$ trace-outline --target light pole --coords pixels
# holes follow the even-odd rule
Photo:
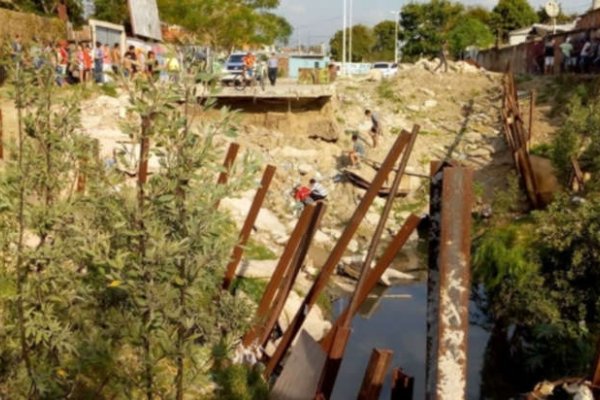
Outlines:
[[[353,0],[349,0],[349,52],[349,62],[352,63],[353,61],[353,40],[352,42],[353,34],[353,21],[352,23],[353,17]]]
[[[342,66],[341,70],[342,74],[345,74],[346,54],[346,46],[347,24],[347,0],[342,0],[343,2],[343,21],[342,42],[343,40],[342,47],[343,48],[342,55]]]
[[[398,45],[399,23],[401,11],[399,10],[397,11],[391,11],[391,13],[395,15],[395,34],[394,39],[395,37],[395,42],[394,51],[395,49],[394,58],[394,63],[398,65]]]

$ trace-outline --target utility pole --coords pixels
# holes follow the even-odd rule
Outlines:
[[[353,43],[352,39],[353,33],[353,0],[349,0],[350,4],[349,11],[349,62],[352,63],[353,61]]]
[[[342,54],[342,65],[341,72],[343,76],[345,73],[345,65],[347,60],[346,57],[346,45],[347,23],[347,0],[342,0],[343,2],[343,21],[342,42],[343,40],[342,49],[343,47]]]
[[[395,45],[394,50],[395,48],[394,59],[394,64],[398,64],[399,59],[398,54],[398,46],[399,38],[398,40],[400,15],[401,11],[397,10],[399,11],[391,11],[391,13],[395,15],[395,37],[394,35],[395,41]]]

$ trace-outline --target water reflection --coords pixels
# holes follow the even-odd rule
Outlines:
[[[424,282],[396,285],[386,290],[380,288],[375,292],[376,296],[369,298],[353,321],[353,332],[341,368],[333,396],[334,400],[356,399],[371,352],[374,347],[392,349],[394,353],[392,367],[402,367],[407,374],[415,377],[415,400],[424,399],[425,377],[426,326],[426,302],[427,288]],[[481,373],[489,333],[479,326],[471,325],[469,330],[468,399],[480,399]],[[335,301],[334,312],[338,316],[349,301],[348,296]],[[391,389],[391,374],[389,372],[380,398],[388,399]],[[472,313],[476,313],[476,308],[472,303],[471,308]]]

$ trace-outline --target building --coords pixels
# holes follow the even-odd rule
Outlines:
[[[300,69],[320,69],[327,68],[330,62],[330,58],[326,56],[322,55],[306,54],[290,54],[288,60],[288,76],[291,78],[298,78]]]
[[[513,46],[533,40],[557,33],[568,32],[574,30],[577,22],[574,21],[570,23],[558,25],[534,24],[530,26],[509,32],[509,46]]]

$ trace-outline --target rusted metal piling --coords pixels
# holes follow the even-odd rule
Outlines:
[[[391,400],[413,400],[414,392],[414,378],[405,374],[403,370],[399,368],[395,368],[392,373],[392,389]]]
[[[238,152],[240,147],[238,143],[232,142],[229,147],[223,166],[223,171],[219,175],[218,180],[218,184],[222,185],[227,184],[229,178],[229,174],[237,157]]]
[[[371,185],[363,197],[360,203],[346,227],[339,240],[324,265],[288,329],[284,334],[275,352],[268,362],[264,375],[269,377],[282,360],[302,326],[310,310],[315,303],[320,294],[326,286],[338,263],[380,189],[383,185],[394,165],[402,152],[407,145],[410,138],[406,135],[399,135],[387,156]]]
[[[368,278],[363,290],[359,294],[359,307],[354,309],[352,317],[354,317],[361,305],[365,302],[369,295],[376,286],[379,280],[385,271],[391,264],[398,253],[406,243],[421,221],[421,218],[411,214],[407,220],[388,246],[384,253],[377,262],[374,268],[370,270]],[[334,328],[322,339],[321,344],[324,350],[330,348],[333,338]],[[339,326],[340,322],[350,311],[349,307],[346,308],[335,322],[333,328]]]
[[[360,295],[365,289],[371,269],[371,264],[375,258],[378,247],[398,192],[403,175],[406,168],[420,129],[420,126],[415,126],[412,133],[402,132],[402,136],[408,137],[408,144],[405,149],[396,174],[390,190],[390,195],[387,200],[372,238],[355,290],[348,307],[349,312],[344,314],[339,323],[336,333],[340,335],[338,339],[335,335],[333,341],[323,373],[321,384],[318,393],[322,393],[326,399],[330,398],[332,389],[335,383],[337,376],[345,351],[349,335],[345,335],[350,329],[353,315],[360,306]]]
[[[432,163],[431,204],[430,218],[431,222],[429,257],[427,343],[427,399],[450,400],[466,398],[467,359],[468,313],[470,282],[471,215],[473,200],[473,171],[467,168],[451,166],[447,164]]]
[[[225,277],[223,283],[223,289],[228,290],[230,287],[235,275],[236,270],[241,260],[244,251],[244,247],[247,243],[263,203],[265,199],[270,185],[277,169],[272,165],[268,165],[263,175],[260,186],[256,194],[240,234],[238,243],[234,248],[230,263],[228,264]]]
[[[532,92],[532,107],[530,111],[529,131],[525,129],[525,123],[520,110],[518,99],[517,90],[512,71],[509,64],[503,82],[503,104],[501,112],[502,116],[504,134],[512,154],[515,165],[525,187],[528,199],[534,208],[538,208],[543,204],[530,158],[529,146],[533,133],[533,116],[534,110],[535,96]]]
[[[268,316],[268,312],[272,305],[274,297],[282,284],[282,280],[285,276],[290,266],[292,259],[297,252],[303,237],[308,229],[315,211],[316,205],[307,205],[304,209],[291,235],[281,256],[274,272],[264,292],[256,312],[255,320],[255,324],[251,329],[244,337],[243,342],[244,346],[249,346],[256,338],[261,336],[264,324]]]
[[[591,377],[591,382],[594,389],[594,394],[596,399],[600,398],[600,339],[597,345],[597,350],[592,372]]]
[[[373,349],[363,380],[357,399],[360,400],[378,400],[386,376],[393,357],[393,351],[386,349]]]
[[[3,160],[4,158],[4,150],[3,143],[4,145],[3,128],[3,118],[2,109],[0,109],[0,160]]]
[[[320,225],[323,216],[326,210],[326,205],[322,202],[318,202],[310,224],[300,245],[283,280],[276,297],[273,302],[263,329],[262,334],[259,338],[259,343],[264,347],[267,343],[284,308],[286,302],[303,265],[314,236]]]

